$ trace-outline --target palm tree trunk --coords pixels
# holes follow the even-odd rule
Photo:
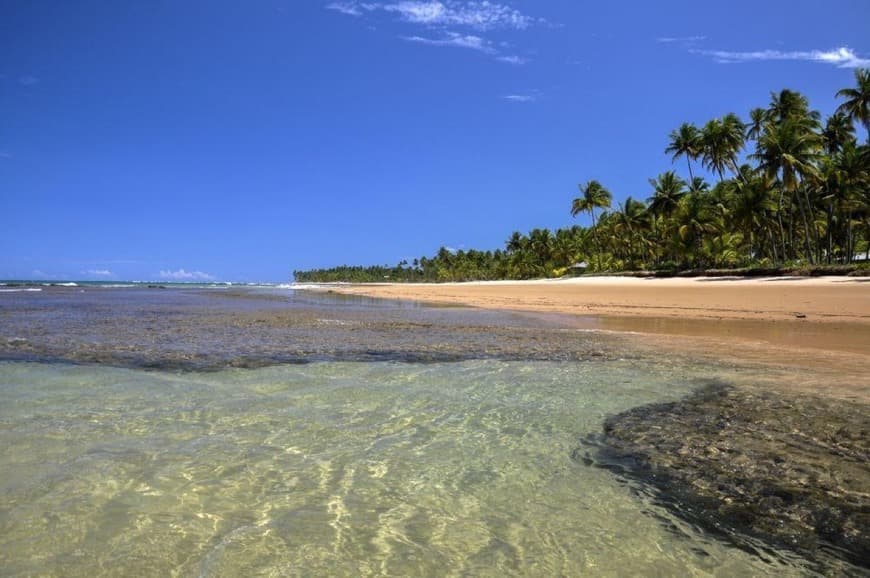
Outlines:
[[[848,213],[847,230],[847,258],[846,263],[851,264],[853,260],[853,234],[852,217],[852,213],[851,208]]]
[[[592,227],[593,237],[595,241],[597,255],[598,267],[598,271],[601,272],[601,253],[602,251],[600,241],[596,224],[596,219],[594,211],[594,207],[590,207],[590,212],[592,220]]]
[[[786,239],[784,227],[782,219],[783,205],[784,195],[785,191],[781,186],[780,190],[779,205],[777,212],[777,219],[779,228],[781,248],[782,248],[782,256],[784,260],[787,255]]]
[[[814,264],[814,255],[812,249],[811,236],[811,232],[807,215],[804,205],[803,198],[806,195],[796,194],[798,205],[802,220],[804,224],[804,235],[805,255],[807,260],[810,264]]]

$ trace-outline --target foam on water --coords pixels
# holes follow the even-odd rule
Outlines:
[[[459,363],[321,363],[205,373],[163,373],[102,367],[0,362],[0,559],[3,575],[128,576],[374,575],[693,576],[798,575],[803,567],[784,556],[763,558],[722,544],[669,514],[604,470],[583,465],[570,457],[580,438],[600,429],[604,417],[642,403],[679,398],[706,379],[733,377],[725,369],[694,366],[672,360],[655,363],[635,359],[592,362],[467,361]]]

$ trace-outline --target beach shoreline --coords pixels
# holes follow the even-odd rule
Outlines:
[[[448,305],[562,315],[578,320],[578,326],[616,331],[712,337],[762,339],[790,346],[819,346],[831,350],[870,354],[870,338],[870,279],[834,277],[805,278],[793,277],[759,278],[645,278],[592,276],[558,280],[502,281],[432,284],[407,284],[403,283],[322,285],[320,289],[340,294]]]
[[[816,278],[674,278],[662,279],[592,276],[558,280],[481,282],[434,284],[357,284],[323,285],[320,289],[348,295],[521,312],[529,315],[557,316],[561,324],[581,330],[634,334],[648,346],[719,358],[750,360],[768,365],[801,366],[831,374],[824,387],[813,380],[793,386],[798,389],[870,401],[870,385],[860,378],[870,360],[870,282],[865,278],[822,277]]]
[[[754,278],[731,277],[653,278],[591,276],[557,280],[497,281],[434,284],[424,283],[343,284],[322,286],[338,293],[431,302],[460,304],[489,308],[627,317],[639,317],[709,319],[739,319],[774,321],[799,319],[808,323],[840,322],[870,324],[870,277],[776,277]]]

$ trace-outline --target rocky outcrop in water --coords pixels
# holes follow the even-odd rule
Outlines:
[[[614,470],[635,482],[654,487],[660,500],[682,515],[718,533],[749,536],[797,550],[830,572],[830,558],[848,561],[849,567],[837,567],[835,573],[863,573],[870,568],[870,407],[860,402],[711,385],[682,401],[640,407],[607,419],[602,435],[588,440],[596,448],[591,454],[582,448],[575,453],[586,462]]]

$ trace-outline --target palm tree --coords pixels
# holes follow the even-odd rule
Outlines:
[[[716,231],[718,223],[714,212],[711,208],[706,197],[700,193],[692,192],[683,197],[675,214],[677,224],[678,238],[682,243],[684,261],[688,253],[693,255],[693,263],[696,267],[699,263],[702,244],[705,236]]]
[[[686,156],[690,180],[694,178],[691,165],[691,161],[696,160],[702,154],[703,148],[700,133],[697,127],[690,123],[683,123],[679,128],[671,132],[670,137],[670,143],[664,152],[672,155],[672,162],[681,156]]]
[[[843,88],[835,94],[839,97],[847,99],[838,107],[837,112],[842,112],[846,114],[855,122],[860,122],[864,127],[867,132],[868,145],[870,142],[870,69],[856,69],[855,74],[856,88]]]
[[[824,147],[828,155],[832,155],[840,151],[847,143],[854,142],[855,136],[855,129],[848,115],[843,112],[836,112],[828,118],[824,128],[821,133],[824,140]]]
[[[701,131],[702,153],[702,161],[708,170],[715,170],[721,181],[724,180],[724,172],[726,168],[738,175],[737,158],[745,143],[744,128],[742,121],[734,113],[729,113],[721,119],[714,119],[705,124]]]
[[[635,251],[636,247],[635,242],[643,239],[643,234],[649,227],[649,214],[644,203],[636,200],[629,196],[615,214],[615,232],[619,234],[620,240],[627,250],[625,254],[630,264],[634,262],[640,255]]]
[[[731,181],[731,187],[729,205],[729,214],[731,222],[743,230],[743,239],[748,242],[748,261],[752,261],[756,256],[756,243],[757,235],[768,232],[768,238],[772,239],[769,226],[772,213],[776,208],[776,203],[770,194],[772,186],[771,181],[762,175],[754,176],[747,174],[745,179]],[[771,248],[775,251],[775,244],[771,244]]]
[[[709,192],[710,186],[703,177],[694,177],[690,183],[688,183],[688,192],[693,193],[697,193],[701,194]]]
[[[612,198],[612,194],[596,180],[590,180],[584,185],[577,185],[582,196],[575,198],[572,203],[571,212],[572,217],[576,217],[581,212],[589,212],[591,216],[593,230],[596,230],[596,223],[595,208],[600,208],[605,209],[611,206]],[[596,236],[596,244],[598,244],[598,265],[600,270],[601,264],[601,248]]]
[[[648,199],[650,212],[657,216],[669,217],[676,208],[680,200],[686,193],[686,182],[681,179],[671,170],[661,174],[655,179],[649,179],[649,183],[654,189],[653,196]]]
[[[801,117],[796,114],[789,114],[781,123],[768,125],[758,141],[756,153],[750,156],[760,161],[759,168],[770,180],[779,179],[780,189],[778,213],[781,239],[785,240],[784,230],[781,218],[784,211],[784,195],[788,192],[793,203],[799,190],[804,193],[804,200],[798,199],[797,204],[804,222],[807,257],[812,263],[812,252],[809,245],[809,237],[811,233],[810,220],[807,213],[811,208],[806,187],[801,188],[802,181],[809,179],[819,179],[819,174],[816,166],[822,147],[822,138],[812,129],[816,124],[810,115]],[[790,254],[783,245],[783,255]]]
[[[750,111],[750,122],[745,125],[745,138],[748,140],[756,140],[761,133],[765,123],[769,121],[769,116],[766,110],[762,108],[755,108]]]
[[[514,231],[511,236],[506,242],[506,248],[509,253],[519,252],[524,248],[528,241],[526,237],[518,231]]]
[[[534,256],[539,267],[539,273],[546,274],[551,258],[553,236],[550,230],[546,228],[542,229],[536,228],[529,232],[529,243],[530,249]]]
[[[810,110],[808,100],[801,93],[787,89],[785,89],[777,93],[771,93],[771,100],[767,110],[768,119],[777,124],[781,124],[787,120],[797,118],[811,123],[813,128],[818,128],[821,116],[819,112]]]

